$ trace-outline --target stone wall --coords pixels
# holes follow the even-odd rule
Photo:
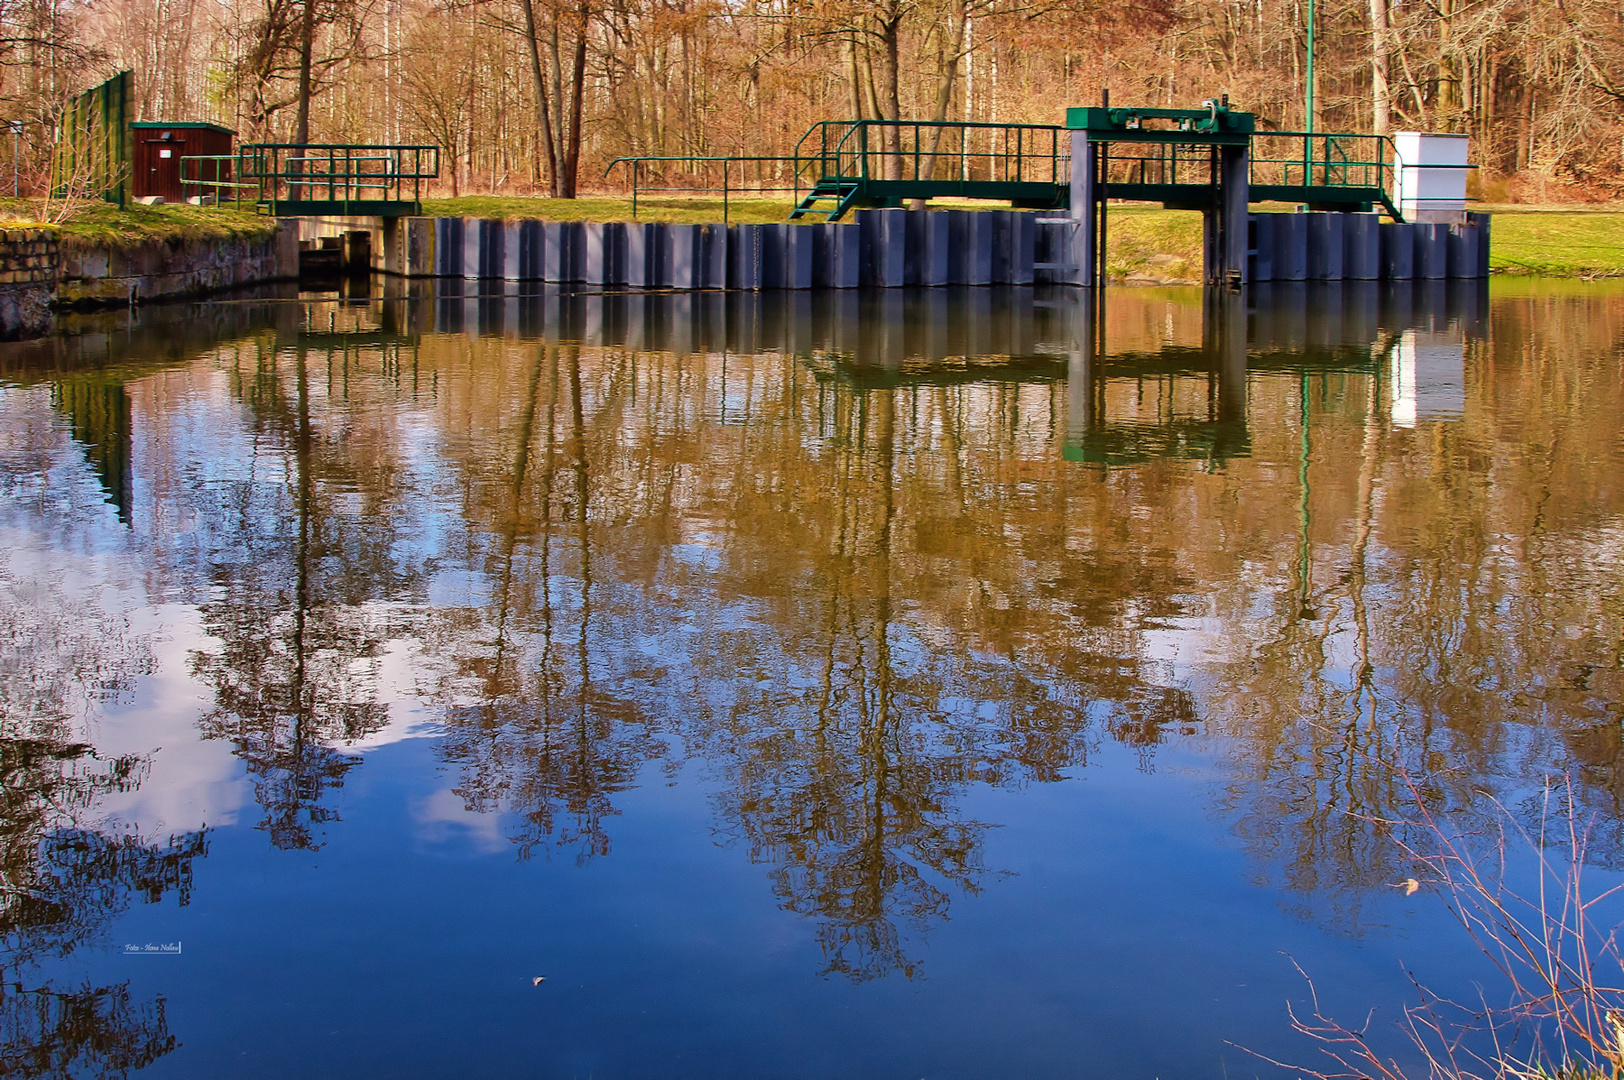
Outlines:
[[[68,242],[62,246],[55,304],[61,307],[87,307],[194,296],[272,280],[298,277],[298,234],[294,225],[282,221],[269,236],[231,240],[155,240],[125,249]]]
[[[30,337],[47,332],[51,326],[51,308],[58,271],[59,243],[56,231],[48,228],[13,228],[0,231],[0,338]]]

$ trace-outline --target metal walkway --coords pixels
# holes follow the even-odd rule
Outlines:
[[[799,201],[790,218],[818,217],[835,221],[853,207],[897,207],[912,199],[951,198],[1002,200],[1025,209],[1063,209],[1067,200],[1070,139],[1064,127],[1048,125],[856,120],[822,122],[813,126],[797,143],[794,156],[797,177],[810,180],[812,190]]]
[[[403,217],[421,215],[422,183],[439,177],[439,147],[424,145],[317,144],[260,143],[243,145],[238,152],[235,172],[241,186],[257,188],[257,205],[269,215],[294,217],[345,216]]]
[[[1248,202],[1300,202],[1312,209],[1368,211],[1379,205],[1400,221],[1390,194],[1396,156],[1387,137],[1361,134],[1256,131],[1253,114],[1232,111],[1224,104],[1209,102],[1201,109],[1110,108],[1106,106],[1068,109],[1066,125],[850,121],[827,121],[814,125],[796,145],[795,176],[811,187],[789,216],[836,221],[853,207],[897,207],[912,199],[959,198],[1007,201],[1020,208],[1066,209],[1071,201],[1075,135],[1085,140],[1098,169],[1093,198],[1160,203],[1171,209],[1213,209],[1222,185],[1221,151],[1243,149],[1247,152]]]

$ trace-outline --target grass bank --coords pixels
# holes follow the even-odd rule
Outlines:
[[[1624,209],[1590,210],[1512,206],[1485,206],[1494,214],[1491,245],[1491,267],[1494,273],[1532,276],[1582,278],[1624,277]]]
[[[125,249],[153,241],[265,239],[275,231],[276,220],[251,211],[227,207],[198,207],[187,205],[131,206],[121,210],[112,204],[98,202],[87,205],[67,221],[55,227],[65,244]],[[20,222],[35,222],[40,212],[38,202],[30,199],[0,198],[0,218]]]

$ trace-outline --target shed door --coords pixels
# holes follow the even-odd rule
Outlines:
[[[185,152],[185,140],[172,138],[168,140],[156,139],[146,141],[144,159],[148,173],[142,186],[145,194],[162,196],[166,203],[183,202],[186,194],[181,185],[181,158]]]

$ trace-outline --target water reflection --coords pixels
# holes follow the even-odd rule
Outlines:
[[[158,354],[144,341],[88,370],[11,360],[8,409],[36,378],[126,530],[140,535],[156,593],[196,607],[211,644],[192,652],[189,671],[212,699],[198,733],[229,743],[249,774],[273,846],[311,849],[338,826],[333,794],[398,723],[388,702],[409,694],[439,716],[436,749],[468,811],[497,815],[519,854],[609,855],[619,797],[657,769],[698,761],[714,787],[714,829],[764,867],[779,903],[818,922],[825,971],[859,980],[918,967],[918,936],[999,874],[965,796],[977,786],[1019,787],[1073,776],[1109,741],[1130,747],[1147,771],[1164,743],[1182,739],[1227,762],[1219,799],[1263,879],[1346,919],[1397,867],[1372,819],[1399,811],[1412,777],[1435,806],[1464,813],[1548,770],[1580,765],[1587,797],[1616,823],[1621,621],[1615,431],[1589,420],[1618,406],[1616,294],[1549,318],[1555,300],[1486,301],[1476,282],[1434,282],[1409,292],[1378,284],[1276,285],[1239,296],[1123,291],[1098,318],[1084,297],[1026,289],[729,295],[448,295],[270,308]],[[44,466],[13,445],[2,466],[12,493]],[[386,685],[385,657],[409,655],[410,685]]]
[[[28,572],[31,552],[19,543],[0,567],[0,825],[0,969],[15,973],[11,980],[0,979],[0,1076],[121,1076],[166,1054],[177,1045],[165,1022],[163,997],[136,1002],[126,983],[65,988],[36,978],[30,970],[45,959],[66,957],[86,945],[101,944],[108,928],[136,897],[153,904],[172,893],[183,906],[191,894],[193,863],[207,852],[206,832],[195,830],[157,841],[104,820],[100,806],[108,797],[140,787],[150,766],[150,755],[100,756],[77,729],[83,716],[132,692],[137,681],[151,670],[150,643],[128,630],[118,616],[93,609]]]

